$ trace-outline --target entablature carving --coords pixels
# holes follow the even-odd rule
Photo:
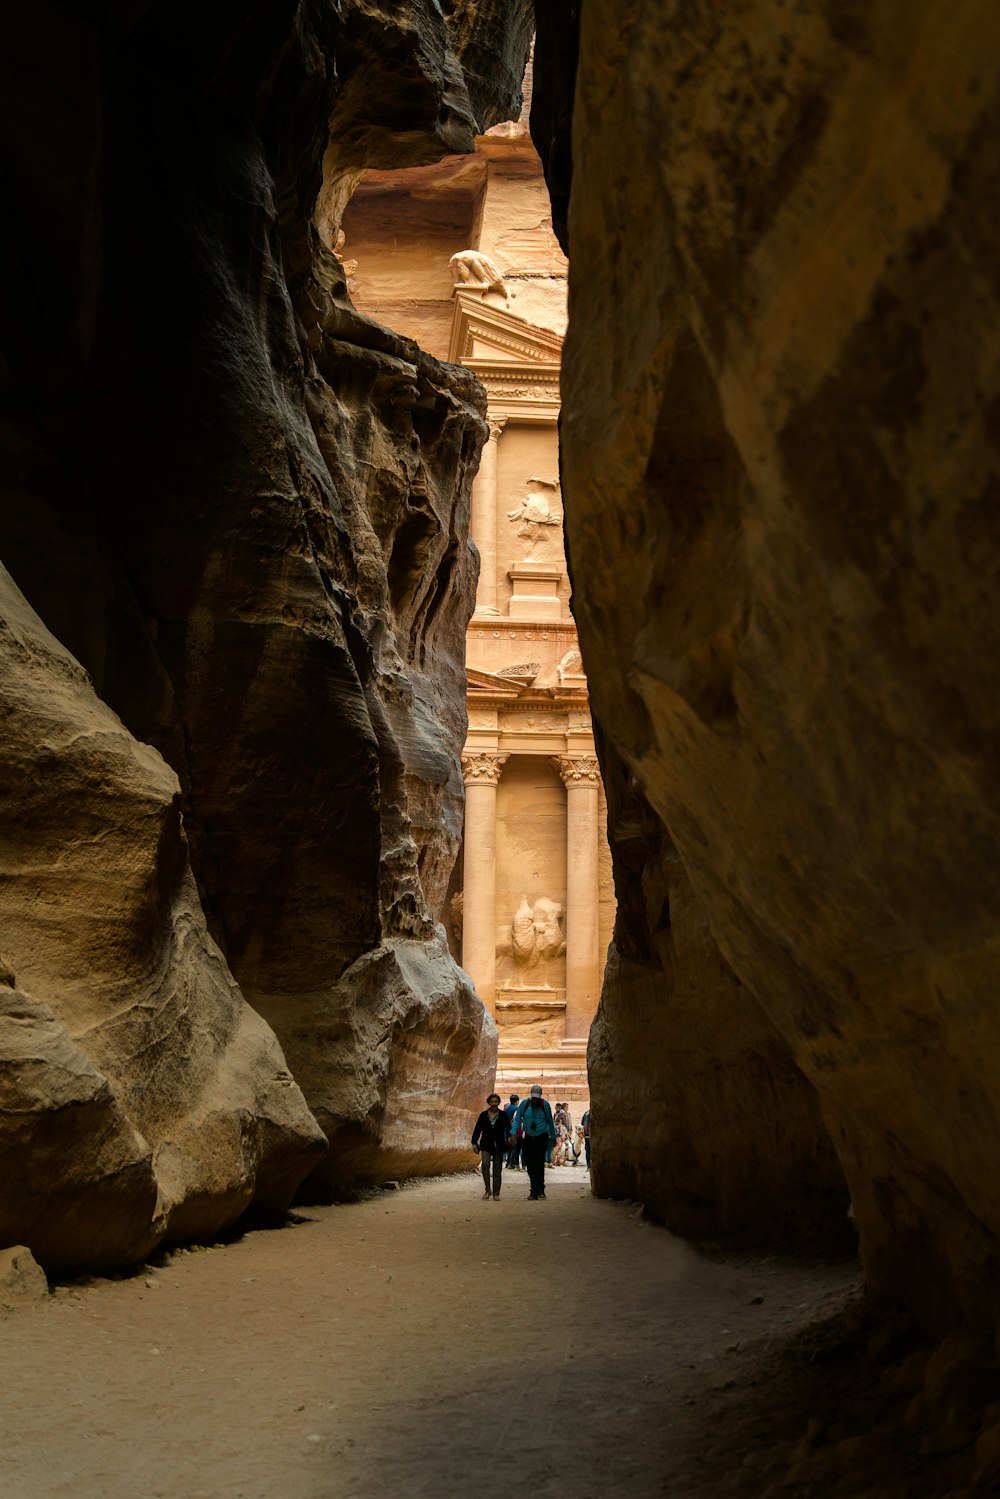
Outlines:
[[[560,398],[559,367],[503,364],[471,357],[462,362],[481,380],[489,396],[499,400],[518,401],[526,400],[546,402],[558,406]]]

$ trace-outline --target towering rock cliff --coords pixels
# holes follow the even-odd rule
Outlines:
[[[10,976],[0,1036],[0,1154],[18,1169],[0,1174],[0,1233],[31,1245],[47,1265],[123,1263],[165,1236],[213,1232],[247,1209],[281,1208],[307,1173],[314,1193],[455,1159],[495,1056],[495,1032],[434,926],[461,830],[464,626],[474,599],[474,561],[467,544],[468,490],[485,430],[476,383],[355,313],[334,247],[338,207],[363,166],[423,161],[471,148],[476,131],[516,112],[530,21],[526,0],[448,6],[323,0],[194,10],[155,2],[137,7],[48,4],[20,11],[4,58],[3,133],[13,235],[4,236],[0,285],[0,556],[11,574],[2,600],[3,846],[0,939]]]
[[[648,1088],[679,1049],[712,1065],[721,1028],[728,1049],[744,1023],[749,995],[814,1089],[852,1195],[869,1282],[910,1300],[932,1324],[997,1313],[1000,1020],[995,1003],[999,934],[997,405],[1000,390],[1000,284],[996,276],[1000,15],[990,1],[583,7],[570,205],[571,322],[564,363],[563,472],[575,605],[592,698],[617,755],[668,832],[680,867],[726,965],[742,986],[721,985],[715,961],[702,1014],[670,994],[699,989],[706,957],[677,941],[660,1057],[637,1057],[634,1019],[613,978],[595,1048],[597,1127],[621,1154],[611,1103]],[[750,1111],[700,1111],[721,1187]],[[747,1084],[760,1120],[785,1120],[791,1073],[768,1060],[764,1082]],[[659,1190],[669,1217],[685,1216],[668,1181]],[[634,1055],[632,1082],[616,1060]],[[537,59],[536,98],[547,86]]]

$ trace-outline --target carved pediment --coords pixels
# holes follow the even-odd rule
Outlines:
[[[557,371],[564,341],[558,334],[532,324],[504,308],[485,301],[485,288],[456,286],[455,290],[453,324],[448,358],[451,362],[460,363],[474,369],[481,363],[493,366],[499,364],[531,369],[541,366]]]
[[[515,681],[497,674],[467,668],[467,686],[470,694],[478,692],[488,692],[492,695],[500,695],[515,698],[519,695],[520,685]]]

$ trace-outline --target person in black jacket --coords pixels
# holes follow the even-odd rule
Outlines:
[[[484,1199],[498,1200],[500,1195],[502,1168],[508,1146],[510,1130],[510,1120],[500,1107],[500,1096],[494,1093],[487,1097],[487,1108],[478,1117],[472,1136],[472,1147],[481,1152],[482,1172],[485,1186]],[[492,1173],[492,1192],[490,1186]]]

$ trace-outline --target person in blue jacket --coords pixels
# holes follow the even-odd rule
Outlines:
[[[520,1103],[511,1123],[511,1133],[516,1135],[517,1130],[523,1127],[522,1155],[529,1179],[529,1200],[545,1199],[545,1167],[547,1154],[556,1137],[556,1133],[551,1107],[543,1098],[541,1085],[531,1086],[529,1097]]]

